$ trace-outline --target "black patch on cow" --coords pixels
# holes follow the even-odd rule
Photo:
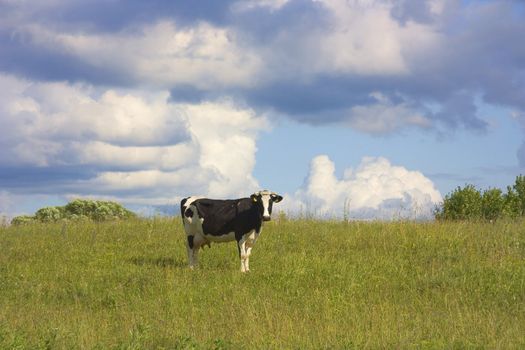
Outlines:
[[[261,201],[255,202],[250,198],[245,198],[233,200],[216,200],[203,198],[197,200],[192,203],[197,209],[199,217],[204,218],[202,228],[205,235],[219,236],[234,232],[236,240],[239,241],[243,235],[253,230],[259,233],[262,225],[263,208]]]
[[[194,236],[192,235],[188,235],[187,237],[188,245],[190,249],[193,249],[194,245]]]
[[[192,217],[193,215],[193,211],[189,208],[184,212],[184,216],[188,217]]]

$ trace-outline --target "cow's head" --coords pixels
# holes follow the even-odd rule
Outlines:
[[[259,191],[255,193],[250,196],[253,202],[258,203],[262,209],[262,215],[263,221],[270,221],[271,217],[272,209],[272,204],[280,202],[283,198],[283,197],[273,192],[266,190],[262,190],[264,191]]]

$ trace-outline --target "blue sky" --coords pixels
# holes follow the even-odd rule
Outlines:
[[[183,197],[195,194],[220,198],[244,196],[265,187],[286,195],[281,207],[290,212],[309,210],[321,215],[339,215],[346,210],[355,218],[428,217],[432,207],[457,186],[472,183],[482,188],[506,186],[525,170],[525,13],[522,1],[386,0],[268,0],[176,2],[170,1],[44,0],[40,2],[0,0],[0,214],[11,216],[82,197],[117,200],[136,209],[175,204]]]

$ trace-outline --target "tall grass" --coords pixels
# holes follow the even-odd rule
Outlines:
[[[185,238],[179,219],[153,219],[110,223],[48,224],[0,228],[0,348],[85,349],[239,349],[401,348],[406,349],[463,348],[515,349],[525,348],[525,227],[522,222],[473,223],[355,222],[350,223],[307,220],[269,222],[252,252],[250,274],[240,274],[236,247],[233,243],[216,245],[201,252],[201,267],[193,272],[187,268]]]

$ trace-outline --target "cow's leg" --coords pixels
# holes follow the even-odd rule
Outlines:
[[[246,252],[245,267],[246,271],[249,271],[249,260],[253,246],[252,242],[246,242]]]
[[[238,242],[239,251],[239,255],[241,260],[241,272],[249,272],[249,260],[251,253],[253,247],[256,241],[258,235],[256,231],[251,231],[251,232],[243,236]]]
[[[240,261],[241,263],[241,272],[247,272],[248,270],[246,267],[246,261],[247,257],[246,252],[246,243],[243,237],[242,239],[238,241],[238,245]]]
[[[194,241],[194,235],[188,235],[187,238],[187,244],[188,260],[190,269],[192,269],[197,265],[198,261],[197,262],[198,257],[197,254],[198,248],[195,246]]]

